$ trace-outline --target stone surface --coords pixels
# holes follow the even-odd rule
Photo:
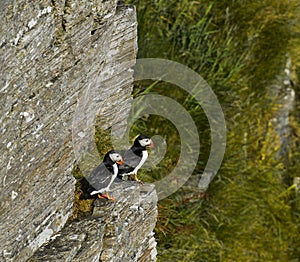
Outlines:
[[[4,0],[1,4],[0,15],[2,22],[0,26],[0,55],[1,59],[0,96],[1,153],[0,158],[0,261],[25,261],[54,234],[64,226],[72,211],[75,180],[71,174],[75,159],[74,151],[74,137],[83,136],[86,128],[88,132],[94,120],[93,111],[83,112],[85,108],[81,109],[82,95],[88,97],[84,102],[99,101],[100,113],[104,130],[110,127],[117,121],[120,129],[124,126],[131,100],[133,73],[131,67],[135,64],[136,48],[136,20],[134,7],[117,7],[117,0],[109,1],[41,0],[30,2],[23,0],[10,1]],[[79,230],[77,234],[66,236],[70,240],[65,247],[65,253],[80,255],[79,250],[86,245],[86,233]],[[87,226],[94,229],[96,235],[101,235],[102,226],[89,220]],[[80,128],[74,131],[74,118]],[[75,116],[86,116],[82,121]],[[96,258],[91,254],[91,262]],[[69,224],[68,228],[77,227]],[[143,252],[138,249],[137,254]]]
[[[99,261],[100,253],[102,249],[102,241],[104,230],[105,220],[102,218],[98,219],[87,219],[70,223],[59,232],[51,238],[48,244],[41,247],[27,262],[40,261],[78,261],[80,260],[75,260],[75,257],[82,259],[79,261],[95,261]],[[82,257],[81,255],[85,255]]]
[[[64,228],[48,243],[40,248],[29,261],[31,262],[44,261],[104,261],[155,261],[156,255],[156,243],[153,234],[153,230],[156,222],[157,212],[157,196],[153,185],[148,184],[140,185],[135,182],[129,182],[125,181],[112,186],[112,195],[118,200],[115,202],[97,199],[94,204],[93,216],[80,221],[73,221]]]
[[[105,205],[107,211],[103,211],[103,202],[101,201],[96,202],[93,214],[94,217],[102,216],[106,213],[110,213],[110,216],[106,226],[103,242],[103,251],[100,257],[100,261],[156,261],[156,243],[153,231],[156,223],[157,211],[156,205],[157,203],[157,196],[153,185],[149,184],[140,185],[135,182],[124,182],[116,184],[112,194],[118,201],[113,205]]]
[[[278,75],[274,85],[271,86],[272,92],[274,92],[278,98],[278,103],[281,104],[276,117],[273,121],[275,125],[276,131],[278,133],[280,140],[280,146],[277,154],[280,157],[288,158],[290,147],[291,137],[290,114],[294,108],[295,98],[295,91],[293,88],[293,84],[291,80],[291,69],[292,67],[290,58],[288,58],[284,72],[280,75]]]

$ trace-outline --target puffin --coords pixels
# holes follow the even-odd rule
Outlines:
[[[118,178],[123,179],[124,176],[134,175],[134,180],[141,183],[143,182],[138,179],[137,174],[138,170],[140,169],[147,159],[148,157],[147,147],[153,148],[154,144],[150,137],[146,135],[142,134],[137,137],[136,138],[131,148],[127,150],[122,151],[118,151],[123,157],[124,161],[123,165],[118,165]]]
[[[99,198],[103,198],[115,201],[115,199],[111,196],[108,193],[111,185],[116,178],[118,174],[118,165],[121,166],[124,162],[122,156],[116,150],[108,151],[104,157],[103,162],[94,169],[91,174],[87,179],[90,185],[87,191],[91,196],[97,195]]]

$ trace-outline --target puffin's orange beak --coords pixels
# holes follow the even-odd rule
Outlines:
[[[117,164],[122,165],[124,164],[124,160],[122,159],[119,161],[117,161]]]
[[[154,148],[154,143],[151,139],[151,142],[149,146],[151,147],[149,148]]]

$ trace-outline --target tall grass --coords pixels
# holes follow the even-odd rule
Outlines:
[[[138,14],[139,57],[160,57],[180,62],[197,71],[210,85],[218,96],[224,111],[227,123],[227,149],[223,165],[205,195],[198,193],[196,184],[207,160],[210,146],[210,138],[209,125],[204,113],[193,98],[178,88],[164,83],[153,83],[145,82],[137,83],[134,95],[150,92],[158,93],[172,97],[181,103],[190,113],[197,124],[201,142],[201,151],[198,164],[193,176],[184,187],[167,199],[159,202],[159,218],[156,230],[156,236],[158,240],[158,261],[297,261],[300,256],[299,244],[300,240],[300,215],[296,204],[299,200],[291,186],[283,182],[283,176],[293,177],[298,176],[300,168],[299,160],[299,115],[294,112],[293,129],[293,143],[286,162],[279,158],[276,153],[281,145],[272,120],[278,112],[278,98],[270,95],[270,86],[283,71],[288,53],[292,56],[292,60],[299,65],[298,58],[299,43],[296,39],[299,7],[296,1],[279,0],[245,1],[216,1],[200,0],[196,1],[154,0],[152,1],[126,1],[136,5]],[[142,132],[163,135],[168,141],[168,151],[166,157],[157,169],[144,172],[145,180],[158,179],[174,167],[177,161],[179,137],[174,128],[165,120],[158,117],[146,117],[136,123],[132,130],[132,135]],[[294,75],[300,72],[296,66]]]

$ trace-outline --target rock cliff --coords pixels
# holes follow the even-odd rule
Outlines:
[[[73,152],[72,133],[73,118],[80,96],[93,85],[97,87],[99,97],[109,105],[101,110],[102,118],[106,119],[105,128],[109,128],[117,114],[119,119],[126,119],[131,99],[133,75],[131,67],[135,64],[136,44],[136,20],[134,7],[117,6],[117,1],[40,0],[32,2],[21,0],[12,1],[4,0],[1,4],[0,16],[2,20],[0,27],[0,55],[1,59],[0,98],[1,149],[0,162],[0,251],[0,261],[24,261],[30,259],[37,261],[44,256],[53,256],[47,252],[57,245],[62,247],[50,261],[60,261],[60,258],[89,261],[99,260],[106,261],[115,253],[120,258],[135,257],[155,258],[155,242],[151,234],[155,224],[156,204],[155,192],[151,186],[146,186],[138,198],[120,198],[117,203],[110,203],[94,208],[94,218],[73,222],[63,228],[72,213],[75,181],[71,173],[75,160]],[[144,231],[135,231],[132,225],[138,223],[143,224]],[[117,243],[121,243],[123,249],[118,249],[106,235],[116,239]],[[105,75],[106,84],[101,86],[102,79]],[[114,225],[116,230],[112,232],[109,225]],[[55,239],[44,245],[55,234]],[[140,192],[138,185],[132,185],[136,190]],[[126,221],[128,216],[132,222]]]
[[[77,221],[73,221],[55,235],[52,238],[47,244],[43,246],[30,258],[29,262],[46,261],[119,261],[155,261],[156,253],[156,244],[152,231],[156,221],[157,211],[153,206],[157,201],[157,196],[153,185],[145,185],[141,186],[134,182],[125,182],[114,186],[114,195],[118,200],[115,202],[109,202],[105,200],[96,200],[94,204],[93,216]]]

